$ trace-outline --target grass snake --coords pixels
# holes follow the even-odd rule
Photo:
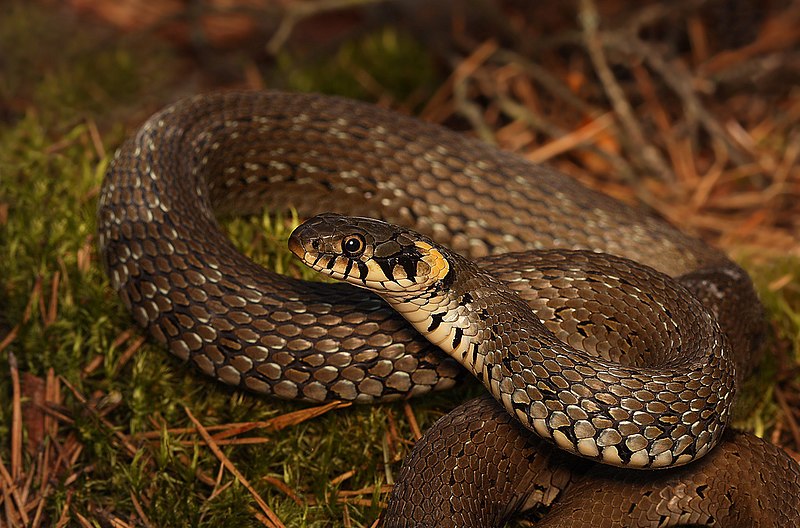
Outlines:
[[[496,526],[515,514],[546,511],[541,526],[670,526],[682,523],[721,526],[796,526],[800,520],[800,468],[786,453],[749,434],[725,431],[736,387],[753,367],[763,332],[762,310],[747,274],[719,252],[650,215],[588,189],[560,173],[446,129],[365,104],[320,95],[250,92],[198,96],[178,102],[154,115],[120,148],[108,169],[98,204],[99,247],[112,285],[139,325],[176,355],[227,384],[286,399],[376,401],[404,398],[450,387],[463,375],[462,362],[494,395],[465,403],[435,424],[407,459],[382,520],[385,526]],[[325,212],[379,218],[412,230],[364,219],[324,216],[311,220],[317,248],[307,239],[293,238],[292,249],[300,256],[317,253],[316,269],[361,282],[380,293],[346,284],[310,283],[267,271],[237,252],[218,225],[217,216],[283,209],[291,204],[303,217]],[[342,230],[360,241],[370,257],[343,255]],[[334,237],[339,254],[319,252]],[[426,272],[434,279],[413,294]],[[601,463],[587,463],[564,450]]]

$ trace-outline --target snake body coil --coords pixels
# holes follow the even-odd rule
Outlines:
[[[566,345],[548,330],[528,305],[498,278],[463,257],[414,232],[375,220],[324,214],[312,218],[296,229],[289,241],[291,250],[313,269],[378,293],[423,335],[462,364],[486,385],[495,398],[527,428],[572,453],[612,465],[647,468],[681,465],[704,455],[721,437],[734,395],[734,367],[726,341],[709,311],[667,277],[619,258],[565,250],[553,255],[573,273],[567,277],[582,292],[581,300],[609,298],[607,305],[596,303],[594,324],[610,328],[613,320],[629,339],[632,335],[659,336],[641,348],[652,351],[643,364],[628,355],[623,362],[602,358]],[[624,325],[611,297],[635,316]],[[520,267],[530,263],[527,254],[514,255]],[[546,255],[534,269],[539,269],[548,261]]]
[[[583,455],[617,465],[652,467],[684,463],[705,453],[722,435],[735,381],[747,374],[762,331],[760,307],[747,275],[718,252],[651,217],[584,188],[560,174],[449,131],[362,104],[320,96],[271,93],[247,93],[197,97],[177,103],[152,117],[117,153],[102,188],[98,217],[100,247],[111,281],[138,323],[176,354],[225,383],[288,399],[368,401],[406,397],[453,385],[461,370],[375,294],[346,285],[307,283],[267,272],[238,253],[220,230],[214,214],[247,213],[293,205],[303,216],[325,211],[376,217],[409,227],[478,262],[479,266],[527,301],[543,323],[563,342],[577,345],[588,355],[542,357],[541,363],[526,365],[526,353],[510,359],[483,353],[482,362],[502,365],[485,372],[512,374],[497,381],[495,396],[535,432]],[[800,471],[787,455],[748,435],[731,435],[696,464],[655,473],[622,471],[594,495],[570,490],[604,477],[584,475],[568,457],[553,453],[485,400],[465,404],[443,421],[481,425],[456,428],[441,422],[416,447],[393,494],[385,521],[388,526],[482,526],[499,524],[509,515],[550,505],[564,491],[565,498],[545,520],[555,526],[581,520],[596,526],[667,526],[673,522],[752,526],[795,526],[800,518]],[[668,283],[621,258],[585,256],[586,266],[571,264],[567,251],[548,252],[525,265],[519,256],[488,256],[520,249],[596,250],[631,259],[680,279],[717,320],[722,334],[653,298],[647,288]],[[455,473],[429,495],[422,491],[441,461]],[[696,350],[696,363],[686,370],[672,351]],[[587,381],[585,395],[571,404],[565,391]],[[731,475],[743,478],[735,493],[719,492]],[[660,500],[641,499],[651,481]],[[449,456],[432,456],[431,447],[449,448]],[[597,297],[581,300],[582,285],[604,283],[584,289]],[[746,457],[751,466],[744,475],[736,457]],[[654,372],[652,365],[677,371],[672,375]],[[752,510],[741,497],[760,497]],[[557,350],[559,342],[545,341],[542,349]],[[453,451],[454,439],[473,447]],[[448,347],[459,352],[463,336]],[[594,423],[586,408],[599,410]],[[471,475],[482,475],[486,490]]]

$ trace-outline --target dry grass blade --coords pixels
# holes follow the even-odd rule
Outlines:
[[[25,524],[29,523],[26,512],[25,503],[20,496],[16,485],[1,458],[0,459],[0,476],[3,482],[2,489],[5,496],[10,495],[12,500],[4,499],[7,519],[16,519],[18,516]]]
[[[300,499],[298,495],[283,481],[275,477],[270,476],[266,476],[261,478],[264,481],[275,487],[285,494],[299,506],[304,506],[304,501]]]
[[[54,322],[55,322],[58,316],[58,301],[59,299],[58,294],[61,275],[60,271],[56,270],[53,275],[51,284],[50,299],[46,312],[43,312],[42,316],[43,320],[43,324],[45,328],[49,326]]]
[[[375,493],[377,491],[381,494],[385,494],[391,492],[394,486],[388,485],[382,485],[378,487],[372,486],[362,488],[355,490],[345,491],[341,491],[337,494],[343,497],[350,497],[368,495]]]
[[[74,510],[73,514],[76,519],[77,519],[79,524],[84,528],[93,528],[92,524],[88,519],[78,512]]]
[[[540,163],[587,143],[594,137],[612,126],[614,121],[612,113],[605,113],[583,126],[548,143],[526,154],[525,157],[531,161]]]
[[[72,499],[73,494],[73,490],[68,490],[66,499],[63,506],[58,520],[56,524],[56,528],[62,528],[66,526],[69,522],[69,511]]]
[[[332,485],[337,485],[352,477],[352,476],[356,474],[355,470],[350,470],[334,478],[330,481]]]
[[[404,402],[403,408],[405,416],[408,420],[410,426],[415,440],[419,440],[422,436],[422,434],[410,404],[408,402]]]
[[[238,424],[229,424],[223,432],[214,435],[215,439],[222,439],[260,428],[264,428],[273,431],[279,431],[284,428],[297,425],[306,421],[323,415],[333,410],[349,407],[353,403],[349,402],[335,401],[329,403],[284,414],[263,422],[253,422]]]
[[[8,356],[8,360],[12,385],[12,417],[11,440],[11,479],[16,482],[22,474],[22,444],[23,436],[22,423],[21,392],[18,366],[15,354],[9,351]],[[21,513],[24,515],[24,509]]]
[[[145,336],[139,336],[121,355],[114,370],[116,376],[123,369],[125,365],[141,347],[144,343],[146,339]]]
[[[154,528],[154,526],[151,522],[148,517],[145,513],[141,505],[134,492],[131,490],[130,496],[135,509],[143,525],[147,528]]]
[[[0,342],[0,353],[4,350],[15,340],[18,334],[19,330],[19,325],[15,325],[6,335]]]
[[[321,405],[283,414],[265,421],[232,423],[205,427],[205,431],[221,431],[213,435],[218,442],[227,438],[257,429],[265,429],[269,431],[279,431],[287,427],[294,426],[327,413],[333,410],[349,407],[353,403],[340,401],[335,401]],[[137,433],[133,438],[142,439],[158,439],[163,433],[162,429]],[[196,428],[189,427],[187,428],[169,428],[164,431],[169,434],[193,434],[198,432]]]
[[[189,419],[194,423],[198,431],[208,446],[214,454],[220,461],[250,493],[266,517],[265,521],[269,522],[264,524],[273,528],[286,528],[282,522],[255,490],[248,481],[222,451],[209,433],[199,421],[194,416],[188,408],[184,406],[184,410]]]
[[[434,122],[443,122],[451,113],[453,108],[448,100],[453,94],[455,86],[463,82],[491,57],[499,47],[496,41],[488,40],[481,44],[467,57],[457,65],[450,76],[430,99],[420,114],[421,118]]]

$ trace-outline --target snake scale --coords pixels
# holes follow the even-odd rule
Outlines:
[[[463,374],[459,364],[420,334],[427,333],[487,384],[494,396],[469,401],[441,419],[420,440],[405,463],[382,519],[383,526],[498,526],[514,515],[546,513],[536,526],[797,526],[800,521],[800,468],[786,453],[749,434],[724,431],[736,386],[752,368],[763,331],[761,308],[748,276],[722,254],[648,214],[587,189],[560,173],[449,130],[361,103],[319,95],[251,92],[199,96],[178,102],[153,116],[120,148],[109,168],[99,197],[98,224],[100,250],[112,285],[137,322],[174,354],[225,383],[280,398],[310,401],[348,400],[364,402],[405,398],[453,386]],[[427,296],[416,308],[434,300],[448,304],[448,312],[426,312],[424,320],[406,305],[402,315],[375,293],[346,284],[309,283],[264,270],[239,253],[219,228],[216,216],[285,209],[290,204],[304,217],[328,211],[378,219],[414,229],[384,245],[362,267],[409,287],[420,270],[463,270],[446,281],[461,302]],[[485,308],[486,335],[469,334],[463,305]],[[399,247],[412,243],[416,260],[394,259],[389,266],[378,264]],[[498,344],[472,346],[481,336]],[[677,466],[650,472],[629,469]],[[327,272],[343,265],[333,258]]]

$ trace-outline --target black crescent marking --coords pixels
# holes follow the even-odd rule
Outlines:
[[[463,335],[463,329],[462,329],[458,327],[455,330],[455,335],[453,339],[452,345],[454,349],[457,349],[458,347],[461,343]]]
[[[393,270],[396,259],[390,258],[384,259],[375,259],[378,264],[382,270],[385,276],[391,281],[396,282]]]
[[[347,262],[346,267],[344,271],[344,276],[349,278],[351,270],[352,270],[353,263],[353,259],[347,259]]]
[[[440,313],[434,313],[431,317],[431,322],[427,330],[429,332],[436,330],[440,326],[443,321],[443,317],[445,316],[445,311]]]
[[[414,281],[416,277],[416,273],[417,269],[416,265],[420,257],[415,257],[407,255],[402,255],[398,260],[400,264],[403,268],[405,272],[408,279]]]
[[[362,261],[358,260],[359,261],[355,261],[359,271],[359,279],[366,285],[366,280],[369,274],[369,269],[367,265]]]

